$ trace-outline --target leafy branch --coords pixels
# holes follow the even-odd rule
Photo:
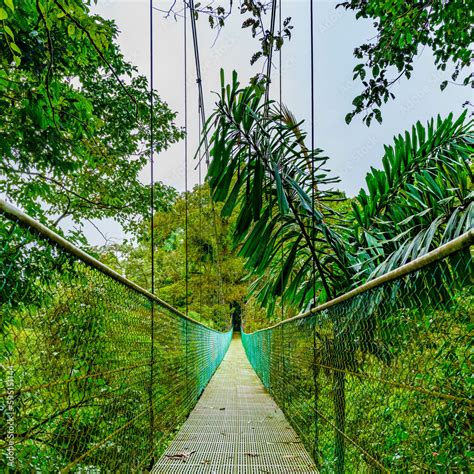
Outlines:
[[[226,217],[235,210],[237,214],[234,239],[247,263],[247,267],[258,277],[253,289],[259,300],[271,312],[278,298],[284,298],[287,303],[299,306],[313,305],[314,298],[322,301],[335,295],[350,275],[341,238],[328,222],[338,222],[336,213],[329,206],[338,197],[327,187],[338,180],[326,175],[324,168],[327,159],[320,154],[321,150],[309,150],[304,146],[305,136],[300,127],[280,114],[280,107],[264,101],[264,88],[253,84],[241,90],[235,72],[231,84],[226,86],[221,71],[221,91],[215,112],[208,121],[205,132],[211,134],[210,140],[212,161],[209,170],[208,177],[213,199],[224,202],[222,213]],[[315,172],[314,179],[307,168]],[[311,206],[313,191],[315,206]]]
[[[356,19],[362,18],[372,20],[377,31],[377,35],[354,50],[354,56],[363,61],[355,66],[353,79],[359,79],[364,87],[363,92],[354,98],[352,111],[346,115],[346,122],[350,123],[355,115],[363,114],[363,121],[369,126],[373,119],[382,122],[381,106],[395,97],[390,88],[403,77],[410,79],[414,66],[415,59],[426,46],[432,49],[437,70],[446,71],[451,65],[454,69],[451,75],[452,81],[459,85],[474,85],[474,75],[470,71],[461,82],[457,82],[462,71],[471,66],[473,31],[471,27],[474,17],[474,9],[463,0],[452,0],[445,2],[428,0],[416,2],[397,1],[393,2],[380,2],[376,0],[350,0],[338,4],[336,8],[340,7],[356,12]],[[450,81],[445,80],[439,85],[443,91]]]
[[[291,24],[291,17],[288,17],[283,20],[282,29],[276,32],[266,26],[264,20],[265,15],[276,5],[272,0],[258,1],[260,0],[239,0],[237,9],[240,14],[248,16],[243,21],[241,25],[243,29],[249,28],[253,38],[257,38],[260,43],[260,49],[252,54],[250,60],[251,66],[261,59],[263,59],[262,72],[267,65],[267,63],[271,58],[272,50],[278,51],[283,47],[285,40],[290,40],[293,27]],[[207,2],[203,4],[188,0],[184,2],[187,9],[198,19],[200,15],[207,17],[211,29],[216,30],[217,34],[216,39],[226,22],[233,12],[234,5],[234,1],[230,0],[227,8],[221,5],[215,6],[213,1]],[[171,5],[168,9],[160,9],[155,6],[155,9],[165,14],[165,18],[172,16],[175,18],[183,16],[183,8],[176,8],[177,1],[173,1]],[[253,83],[257,83],[264,84],[269,80],[264,73],[259,73],[252,78]]]

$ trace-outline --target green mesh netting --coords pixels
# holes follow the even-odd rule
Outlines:
[[[189,320],[139,292],[87,265],[33,230],[0,214],[0,281],[1,343],[0,350],[2,381],[0,386],[2,413],[0,428],[0,472],[137,472],[147,469],[163,450],[173,431],[183,422],[221,361],[231,340],[231,332],[221,333]],[[152,334],[152,310],[155,314]]]
[[[353,473],[366,472],[469,472],[471,467],[472,378],[473,336],[473,267],[470,252],[467,248],[421,270],[371,290],[317,313],[250,334],[242,334],[244,346],[250,362],[299,435],[321,472]]]

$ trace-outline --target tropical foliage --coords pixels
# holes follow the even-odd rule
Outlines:
[[[0,419],[0,472],[9,473],[31,472],[50,473],[62,471],[89,472],[150,472],[156,458],[161,455],[177,425],[184,421],[221,360],[230,341],[231,333],[220,333],[181,317],[167,306],[151,300],[148,296],[84,263],[37,231],[0,214],[1,243],[0,248],[0,385],[3,409]]]
[[[353,211],[351,218],[350,234],[357,254],[358,270],[363,281],[394,269],[403,264],[420,256],[469,230],[474,223],[472,159],[473,155],[473,121],[467,120],[465,113],[455,120],[451,114],[445,119],[431,120],[425,127],[419,122],[403,135],[395,136],[394,145],[385,147],[385,153],[382,159],[383,170],[372,169],[366,178],[367,190],[362,189],[352,203]]]
[[[473,315],[473,296],[469,281],[472,276],[472,261],[466,249],[446,260],[437,262],[419,272],[397,280],[318,312],[306,318],[290,320],[279,326],[242,336],[249,359],[267,388],[283,410],[316,462],[320,473],[381,472],[469,472],[470,458],[469,420],[470,404],[470,328]],[[252,321],[246,321],[246,332],[256,329]],[[416,287],[413,281],[422,283]]]
[[[355,11],[357,19],[362,18],[372,21],[377,33],[374,37],[354,50],[354,56],[361,61],[354,69],[354,79],[360,79],[364,91],[353,100],[354,110],[345,116],[348,123],[358,114],[362,113],[364,122],[369,126],[374,117],[377,121],[382,122],[381,105],[395,97],[391,87],[403,77],[410,79],[414,66],[415,58],[427,47],[432,49],[436,68],[442,71],[451,70],[450,79],[443,80],[440,86],[443,91],[450,81],[456,85],[474,85],[474,76],[469,69],[472,61],[473,24],[474,10],[472,3],[465,0],[435,1],[401,0],[385,2],[378,0],[349,0],[336,5],[345,9]]]
[[[325,170],[327,159],[320,150],[308,150],[304,143],[305,137],[296,121],[282,105],[263,102],[263,89],[253,85],[241,89],[234,72],[232,83],[226,86],[222,74],[222,88],[215,112],[208,122],[206,133],[212,134],[210,139],[212,162],[208,173],[213,199],[225,202],[221,212],[225,217],[237,212],[234,240],[246,262],[247,269],[259,277],[252,286],[260,303],[272,313],[278,296],[301,311],[315,300],[324,301],[379,274],[386,272],[423,254],[461,234],[472,227],[474,217],[472,205],[472,121],[468,120],[465,113],[455,120],[450,116],[430,122],[425,129],[419,122],[410,131],[397,137],[393,146],[386,146],[382,170],[373,169],[367,176],[367,190],[363,189],[351,202],[352,210],[344,215],[337,211],[337,200],[342,197],[329,186],[338,181]]]
[[[237,245],[241,245],[240,254],[247,260],[247,265],[259,278],[254,285],[259,301],[272,312],[277,295],[289,299],[301,307],[311,304],[315,298],[328,299],[345,285],[350,275],[343,243],[337,230],[337,214],[329,204],[338,196],[327,187],[338,180],[329,177],[324,168],[328,159],[318,150],[308,150],[304,144],[305,135],[291,118],[272,103],[264,103],[264,90],[258,86],[240,87],[235,72],[231,84],[226,87],[222,72],[222,89],[215,112],[208,122],[207,131],[212,133],[210,140],[212,160],[209,170],[209,183],[213,198],[224,203],[221,215],[230,216],[235,209],[237,214],[234,236]]]
[[[138,179],[150,153],[150,94],[146,78],[138,73],[136,67],[125,60],[117,44],[117,28],[113,22],[92,14],[88,2],[77,0],[8,0],[0,10],[0,107],[2,115],[0,147],[1,163],[0,191],[10,200],[20,204],[30,215],[57,224],[66,217],[78,224],[88,219],[113,217],[131,230],[136,230],[149,209],[149,188]],[[163,150],[182,137],[182,131],[174,125],[175,114],[153,91],[156,152]],[[159,183],[156,187],[156,207],[167,206],[174,195],[174,190]]]
[[[191,317],[215,328],[228,329],[231,312],[237,316],[244,309],[248,283],[244,281],[246,274],[243,265],[243,259],[237,256],[232,249],[231,232],[235,219],[230,220],[220,216],[220,208],[215,208],[210,199],[208,185],[194,187],[193,191],[178,196],[170,209],[157,212],[154,217],[155,254],[155,282],[156,292],[159,297]],[[142,238],[137,244],[129,243],[110,245],[98,250],[102,260],[133,281],[148,289],[151,285],[150,238]]]
[[[335,3],[335,7],[355,12],[355,18],[371,21],[376,33],[367,42],[354,49],[354,57],[360,61],[353,69],[353,79],[361,82],[363,91],[353,99],[353,110],[345,115],[345,120],[349,124],[357,114],[362,114],[362,121],[369,127],[374,119],[382,123],[382,105],[395,98],[393,86],[403,78],[410,79],[417,59],[427,46],[433,51],[435,67],[447,76],[440,84],[441,91],[449,85],[474,86],[474,75],[469,69],[473,58],[472,54],[474,9],[470,0],[429,1],[407,0],[348,0]],[[257,38],[261,48],[251,55],[251,65],[262,58],[271,62],[272,51],[281,49],[286,41],[291,40],[292,32],[291,17],[285,18],[278,31],[272,26],[273,8],[276,4],[270,0],[246,0],[223,2],[215,6],[212,2],[207,4],[191,0],[184,2],[197,18],[201,15],[208,19],[210,27],[220,32],[231,15],[238,13],[245,16],[242,26],[251,30],[252,37]],[[175,18],[182,12],[174,1],[169,10],[165,11],[167,17],[173,14]],[[264,74],[256,74],[251,81],[265,83],[271,79]],[[264,17],[271,13],[270,26],[266,25]],[[465,105],[471,104],[467,95]]]
[[[76,259],[65,250],[11,217],[0,216],[0,320],[2,369],[10,368],[19,389],[2,388],[3,394],[16,398],[11,408],[15,422],[17,467],[21,471],[119,471],[125,467],[140,472],[153,466],[153,456],[160,454],[172,431],[187,416],[226,350],[230,335],[210,329],[228,330],[231,315],[244,315],[248,331],[297,314],[414,259],[471,229],[474,222],[472,182],[473,123],[466,113],[416,124],[385,148],[381,169],[368,172],[365,188],[350,200],[335,188],[339,179],[328,171],[329,160],[321,149],[309,149],[303,127],[285,105],[267,101],[260,80],[241,88],[235,72],[227,86],[223,72],[216,109],[205,126],[203,142],[209,142],[211,159],[207,183],[181,195],[160,183],[156,186],[153,221],[155,262],[150,261],[149,190],[138,178],[152,149],[150,122],[153,118],[157,153],[181,138],[182,132],[174,123],[175,115],[118,50],[116,25],[90,13],[90,0],[0,0],[0,106],[4,117],[0,129],[0,191],[34,217],[56,224],[67,218],[76,223],[112,216],[132,231],[136,240],[95,250],[104,262],[148,290],[154,263],[156,295],[209,328],[178,315],[176,310]],[[391,470],[468,470],[469,353],[472,324],[472,260],[465,248],[423,270],[267,332],[256,333],[250,358],[297,429],[323,472],[357,472],[386,466]],[[375,2],[370,0],[343,2],[342,7],[359,11],[359,17],[378,19],[376,40],[355,50],[358,57],[367,59],[354,70],[365,86],[347,119],[365,111],[364,121],[381,120],[380,105],[391,97],[390,68],[409,78],[419,46],[432,46],[440,70],[455,62],[454,82],[468,63],[470,8],[463,17],[462,2]],[[268,58],[291,33],[288,19],[280,33],[266,31],[262,18],[270,3],[242,0],[238,8],[263,49],[251,59]],[[190,3],[193,15],[206,14],[212,27],[222,28],[228,12],[221,8]],[[4,444],[10,427],[5,417],[0,423]],[[6,472],[6,449],[0,461]]]

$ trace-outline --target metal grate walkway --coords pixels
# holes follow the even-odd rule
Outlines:
[[[178,473],[213,474],[261,474],[298,473],[313,474],[317,472],[313,462],[281,411],[264,388],[248,361],[241,343],[240,335],[236,334],[222,363],[208,385],[198,403],[167,450],[151,472],[158,474]]]

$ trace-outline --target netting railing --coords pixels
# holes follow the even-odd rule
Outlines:
[[[321,472],[472,472],[471,424],[473,403],[472,380],[474,302],[473,295],[473,267],[470,249],[474,236],[472,231],[436,251],[307,314],[250,334],[243,333],[243,342],[250,362],[299,435]]]
[[[184,316],[165,303],[112,271],[4,202],[0,200],[0,312],[2,381],[0,386],[2,413],[0,421],[0,472],[145,472],[162,452],[171,435],[185,419],[221,361],[230,343],[231,332],[217,332]]]

